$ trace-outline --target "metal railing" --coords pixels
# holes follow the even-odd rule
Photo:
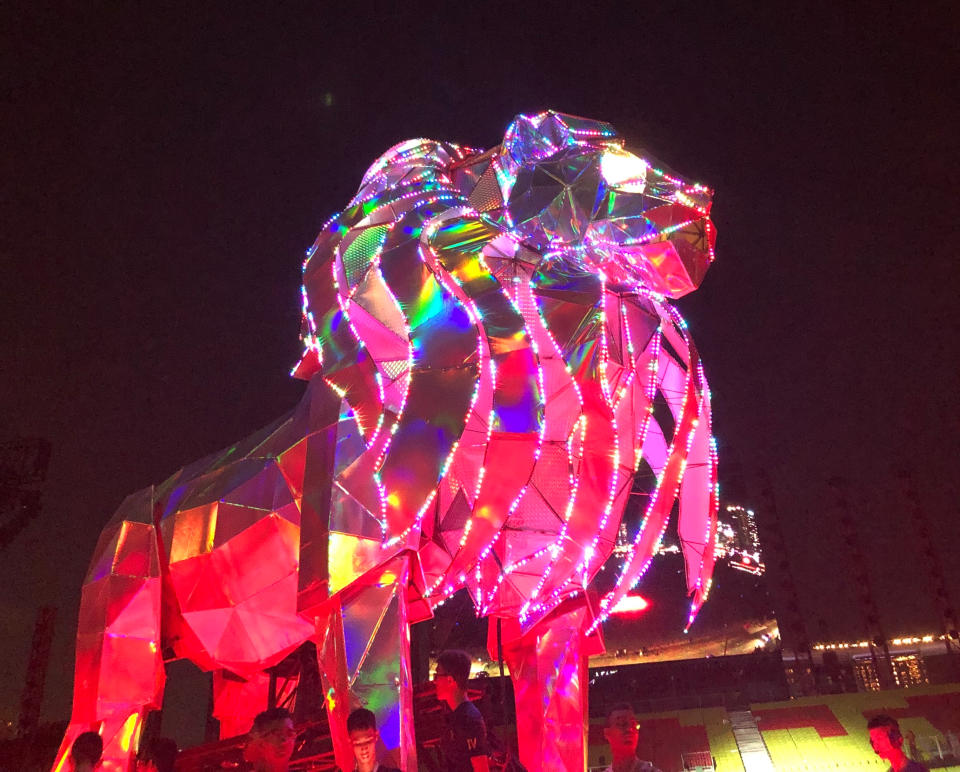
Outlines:
[[[924,764],[932,769],[949,766],[960,765],[960,738],[955,734],[951,733],[947,735],[939,734],[908,737],[909,754],[911,758]]]

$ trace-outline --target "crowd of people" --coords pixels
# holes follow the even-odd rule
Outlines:
[[[489,746],[486,726],[482,715],[469,699],[467,691],[471,668],[471,657],[464,651],[450,650],[439,655],[434,676],[437,699],[449,708],[443,735],[440,739],[441,766],[447,772],[489,772]],[[289,772],[297,735],[292,714],[285,708],[275,706],[256,715],[244,745],[243,758],[249,772]],[[354,756],[354,765],[349,772],[402,772],[398,768],[382,765],[377,754],[379,736],[375,713],[361,706],[350,713],[347,720],[347,730]],[[177,749],[176,744],[167,738],[157,738],[146,744],[138,755],[136,772],[173,772]],[[92,772],[100,768],[103,745],[100,735],[93,731],[80,734],[73,743],[69,757],[70,772]],[[513,772],[521,772],[522,768],[514,761]]]
[[[450,650],[439,655],[433,676],[437,699],[448,707],[445,725],[439,744],[441,769],[445,772],[490,772],[491,744],[483,716],[468,697],[471,657],[463,651]],[[247,736],[243,755],[249,772],[289,772],[297,735],[292,714],[283,707],[273,707],[257,715]],[[607,715],[603,734],[610,748],[611,764],[604,772],[662,772],[654,764],[638,758],[639,724],[631,703],[623,702],[612,706]],[[374,712],[361,706],[351,712],[347,720],[347,730],[354,757],[352,772],[401,772],[398,768],[382,765],[378,756],[379,733]],[[896,720],[888,715],[876,715],[867,724],[871,746],[877,755],[890,764],[890,772],[926,772],[926,767],[909,758],[904,748],[904,737]],[[137,756],[137,772],[173,772],[178,749],[170,738],[158,737],[144,744]],[[73,743],[69,757],[70,772],[94,772],[100,768],[103,745],[100,735],[93,731],[80,734]],[[504,772],[525,772],[519,761],[507,757]]]

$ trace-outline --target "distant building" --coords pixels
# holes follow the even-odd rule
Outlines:
[[[734,543],[737,549],[743,552],[755,553],[759,554],[760,546],[754,511],[738,505],[727,504],[725,508],[726,519],[731,523],[734,535]]]
[[[852,658],[853,665],[858,691],[880,691],[880,685],[879,674],[877,668],[878,664],[871,655],[857,655]]]
[[[930,683],[923,657],[915,651],[891,653],[890,668],[897,688],[920,686]],[[885,668],[887,660],[884,654],[877,652],[875,657],[869,654],[856,654],[851,658],[858,691],[879,691],[881,687],[877,666]]]
[[[894,655],[890,658],[895,681],[898,687],[918,686],[928,684],[929,681],[923,659],[916,653]]]
[[[718,560],[724,560],[732,568],[759,576],[765,572],[754,511],[739,505],[727,504],[724,508],[722,515],[718,520],[716,544],[716,556]]]

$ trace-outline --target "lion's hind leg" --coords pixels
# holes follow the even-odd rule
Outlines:
[[[66,768],[70,747],[79,734],[90,730],[100,732],[104,743],[102,769],[114,772],[125,772],[130,769],[147,711],[161,707],[164,682],[164,670],[160,645],[161,593],[160,558],[153,517],[153,487],[127,497],[101,535],[83,586],[78,626],[73,706],[71,720],[53,768],[55,772]]]

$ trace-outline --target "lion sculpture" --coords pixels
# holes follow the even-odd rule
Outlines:
[[[584,769],[587,654],[601,650],[598,626],[641,577],[659,543],[676,502],[693,617],[709,592],[716,518],[716,464],[710,431],[709,391],[698,356],[681,317],[668,301],[696,289],[713,257],[715,232],[709,217],[711,193],[630,152],[609,124],[553,112],[515,118],[500,145],[488,151],[428,140],[410,140],[391,149],[371,166],[350,206],[327,222],[303,264],[303,356],[293,374],[310,382],[299,407],[264,430],[128,498],[103,531],[82,590],[72,719],[55,768],[59,770],[73,737],[93,726],[105,737],[105,769],[129,770],[147,713],[162,706],[165,660],[187,658],[214,675],[214,709],[224,737],[243,732],[267,700],[267,670],[309,640],[315,643],[337,761],[343,769],[352,764],[344,717],[360,703],[376,711],[384,744],[403,769],[416,769],[408,627],[464,587],[480,615],[499,618],[500,644],[515,685],[521,760],[531,770]],[[594,578],[605,564],[617,581],[599,585]],[[633,530],[614,555],[622,524]]]

